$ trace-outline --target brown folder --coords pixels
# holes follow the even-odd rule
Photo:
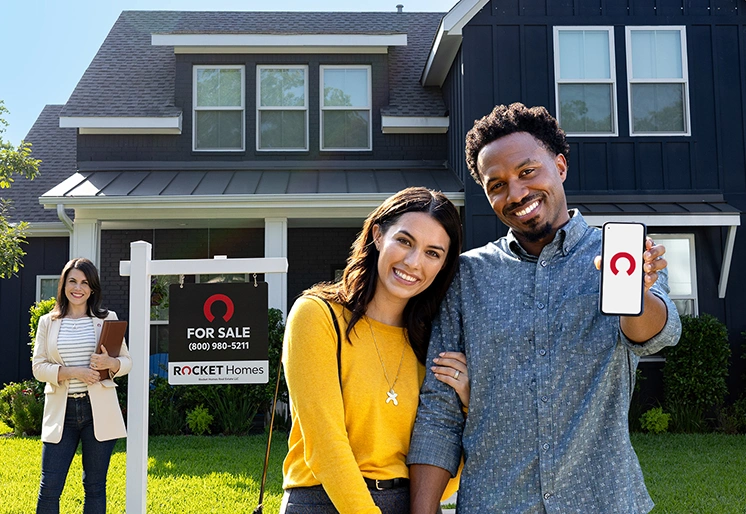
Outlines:
[[[106,348],[107,352],[110,357],[118,357],[124,337],[127,326],[127,321],[123,320],[104,320],[102,329],[97,348],[95,353],[101,353],[100,347],[103,346]],[[99,370],[101,380],[110,378],[109,369]]]

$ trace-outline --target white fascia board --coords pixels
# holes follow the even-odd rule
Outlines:
[[[388,46],[350,46],[346,47],[332,46],[286,46],[280,47],[236,46],[222,47],[200,46],[190,46],[186,47],[174,47],[174,54],[268,54],[276,55],[279,54],[335,54],[340,55],[345,54],[384,54],[388,53]]]
[[[729,226],[740,226],[740,214],[736,213],[727,213],[715,214],[697,213],[695,214],[663,214],[657,215],[633,214],[600,215],[588,214],[582,214],[587,223],[592,226],[600,226],[607,222],[628,222],[632,221],[644,223],[648,226],[667,227],[683,227],[706,226],[720,227]]]
[[[209,48],[211,53],[254,53],[260,51],[264,53],[290,52],[294,53],[299,49],[310,49],[317,53],[321,53],[319,49],[335,50],[341,48],[369,49],[377,53],[391,46],[407,46],[407,34],[151,34],[151,42],[153,46],[173,46],[176,53],[185,53],[185,49],[192,51]]]
[[[461,0],[445,15],[441,22],[421,78],[422,86],[442,86],[445,79],[452,65],[462,41],[462,29],[490,0]]]
[[[382,133],[446,133],[449,126],[449,117],[415,117],[393,116],[382,116]]]
[[[60,222],[30,222],[28,230],[26,232],[25,237],[29,238],[40,237],[70,237],[70,232],[64,224]]]
[[[169,210],[185,208],[191,211],[217,209],[284,209],[290,211],[297,209],[317,209],[321,210],[331,208],[362,208],[374,209],[392,193],[330,193],[324,194],[222,195],[208,196],[143,196],[139,197],[125,196],[95,196],[59,197],[43,196],[38,200],[46,208],[56,208],[57,204],[63,204],[65,209],[101,209],[100,214],[109,213],[104,219],[116,219],[120,216],[113,215],[113,211],[128,211],[126,217],[139,216],[140,212]],[[451,192],[443,191],[456,206],[464,206],[464,193],[460,191]]]
[[[461,0],[443,17],[443,27],[446,34],[461,36],[463,28],[490,0]]]
[[[60,117],[59,128],[75,128],[88,131],[87,133],[167,133],[180,134],[182,129],[182,115],[169,117]],[[126,132],[128,131],[138,131],[136,132]]]

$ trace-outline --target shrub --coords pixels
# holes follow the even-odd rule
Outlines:
[[[196,435],[202,435],[205,433],[212,433],[209,427],[213,420],[213,417],[206,408],[204,408],[201,404],[187,413],[186,420],[188,426],[191,432]]]
[[[8,426],[13,429],[15,435],[39,435],[41,431],[44,403],[43,383],[33,379],[18,383],[11,383],[5,386],[0,392],[0,420]]]
[[[664,388],[667,409],[673,414],[674,427],[676,431],[698,431],[705,428],[703,421],[705,413],[722,405],[727,392],[728,363],[730,352],[727,330],[724,324],[711,315],[704,314],[699,317],[682,316],[682,336],[676,346],[669,348],[663,371]]]
[[[642,429],[652,434],[656,434],[665,433],[668,429],[669,421],[671,417],[669,413],[664,413],[661,407],[657,407],[648,410],[640,417],[640,424]]]
[[[185,426],[186,421],[181,399],[183,395],[183,389],[171,386],[165,378],[153,376],[150,382],[151,385],[149,393],[149,433],[152,435],[176,435],[181,434]]]
[[[29,344],[31,347],[31,358],[33,358],[33,354],[36,336],[39,320],[42,316],[52,311],[56,303],[55,297],[46,300],[42,300],[34,303],[29,309],[30,315],[30,321],[29,325],[30,329],[29,334],[30,340]]]

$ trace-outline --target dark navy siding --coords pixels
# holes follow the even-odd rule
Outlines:
[[[11,381],[16,382],[31,378],[31,350],[29,336],[30,307],[35,303],[36,283],[36,275],[58,275],[68,260],[69,242],[68,237],[44,237],[40,238],[28,238],[23,250],[28,253],[23,259],[23,266],[16,277],[0,280],[0,324],[3,328],[1,343],[3,357],[0,361],[0,386]]]

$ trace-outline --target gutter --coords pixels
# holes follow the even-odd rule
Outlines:
[[[66,213],[63,204],[57,204],[56,206],[57,210],[57,214],[59,219],[65,226],[72,236],[74,230],[74,224],[73,222]]]

